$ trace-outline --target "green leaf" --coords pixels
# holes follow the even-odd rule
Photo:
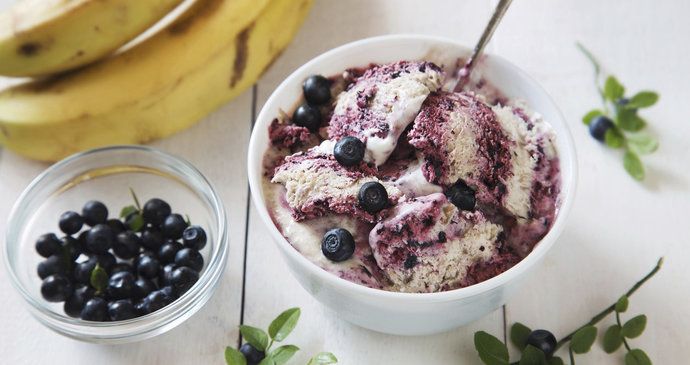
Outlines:
[[[523,351],[522,356],[520,360],[519,365],[546,365],[546,357],[543,351],[531,345],[527,345]]]
[[[257,349],[265,352],[268,346],[269,340],[268,336],[264,330],[260,329],[252,326],[240,325],[240,331],[243,338],[250,344]]]
[[[120,213],[120,218],[125,218],[129,216],[131,214],[138,212],[138,209],[134,206],[130,206],[123,207]]]
[[[510,339],[514,346],[521,350],[527,346],[527,339],[530,333],[531,333],[531,329],[521,323],[517,322],[511,326],[510,335]]]
[[[576,45],[579,50],[586,56],[591,63],[594,69],[595,73],[595,77],[598,78],[601,68],[599,63],[591,52],[579,42],[576,42]]]
[[[599,109],[595,109],[588,112],[588,113],[584,115],[582,120],[585,125],[589,125],[594,118],[605,114]]]
[[[483,331],[475,332],[474,339],[475,347],[481,360],[487,365],[505,365],[509,364],[509,357],[508,350],[505,344],[503,343],[495,337]]]
[[[185,214],[185,221],[187,225],[187,226],[191,226],[191,220],[188,214]]]
[[[573,352],[577,354],[582,354],[588,352],[591,348],[596,339],[597,332],[597,328],[595,326],[591,325],[582,328],[577,331],[573,336],[571,340],[570,346]]]
[[[639,181],[643,180],[645,176],[645,172],[644,167],[638,156],[632,151],[628,150],[624,155],[623,159],[624,165],[625,170],[635,179]]]
[[[323,365],[336,364],[338,361],[335,355],[329,352],[321,352],[311,358],[307,365]]]
[[[626,108],[644,108],[649,107],[655,104],[658,100],[659,96],[656,92],[650,91],[641,91],[634,95],[630,100],[628,104],[626,104]]]
[[[547,364],[550,365],[564,365],[564,362],[560,357],[554,356],[552,358],[548,359]]]
[[[622,84],[613,76],[609,76],[606,80],[604,86],[604,96],[609,100],[613,102],[622,97],[623,97],[625,90]]]
[[[657,140],[649,135],[644,133],[637,133],[628,135],[627,140],[629,147],[638,154],[646,154],[653,153],[658,148],[659,144]]]
[[[647,319],[646,315],[639,315],[632,318],[626,322],[623,326],[621,330],[621,334],[625,337],[630,338],[635,338],[641,335],[646,327]]]
[[[258,365],[274,365],[276,364],[272,357],[269,355],[270,356],[266,356]]]
[[[90,283],[93,288],[97,290],[95,291],[100,294],[104,292],[108,284],[108,275],[105,269],[98,264],[96,264],[90,275]]]
[[[129,190],[134,201],[136,206],[137,210],[141,211],[142,209],[138,198],[136,194],[132,188],[130,187],[129,186]]]
[[[626,131],[636,132],[642,130],[646,125],[646,121],[637,115],[637,112],[634,110],[623,108],[618,107],[616,115],[616,124],[622,129]]]
[[[610,354],[618,350],[622,344],[622,340],[623,338],[621,334],[621,327],[616,324],[609,327],[605,333],[603,339],[603,348],[605,352]]]
[[[272,351],[270,356],[275,364],[280,365],[285,364],[288,360],[294,356],[294,354],[300,349],[296,346],[292,345],[284,345],[279,347]]]
[[[274,319],[271,323],[268,330],[270,335],[272,339],[279,342],[285,339],[295,327],[299,319],[301,312],[299,308],[291,308],[281,313],[276,319]]]
[[[625,137],[618,129],[614,127],[606,131],[605,136],[605,141],[606,145],[612,148],[621,148],[625,143]]]
[[[225,360],[227,365],[246,365],[246,360],[244,356],[239,351],[235,349],[230,347],[226,347],[225,352]]]
[[[615,305],[615,311],[619,313],[624,313],[627,309],[629,304],[629,300],[627,296],[623,294],[618,300]]]
[[[129,219],[126,222],[130,229],[136,232],[139,232],[145,225],[145,223],[142,215],[138,213],[131,215]]]
[[[625,365],[652,365],[652,361],[643,350],[639,349],[634,349],[626,354],[625,359]]]

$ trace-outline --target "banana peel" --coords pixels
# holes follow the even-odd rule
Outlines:
[[[176,21],[139,45],[124,52],[75,72],[10,88],[0,93],[0,143],[20,154],[37,160],[54,161],[76,152],[104,145],[142,143],[165,137],[190,126],[252,85],[294,37],[312,5],[312,0],[199,0]]]

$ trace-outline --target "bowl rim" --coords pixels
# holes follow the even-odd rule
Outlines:
[[[139,145],[113,145],[91,149],[76,153],[65,158],[48,167],[35,177],[25,188],[15,202],[8,217],[8,228],[5,233],[4,261],[6,269],[10,276],[12,284],[31,307],[31,314],[36,317],[43,316],[39,321],[51,329],[69,337],[90,342],[118,343],[127,342],[127,338],[140,339],[158,335],[176,326],[170,326],[166,330],[151,334],[152,332],[164,327],[182,316],[187,318],[185,309],[195,312],[210,299],[225,269],[228,252],[228,235],[227,218],[223,202],[214,187],[202,173],[187,160],[152,147]],[[192,288],[170,304],[155,312],[127,320],[102,322],[86,321],[55,312],[47,308],[37,298],[30,294],[19,279],[10,260],[10,239],[15,230],[11,228],[21,208],[22,202],[29,198],[47,177],[66,166],[85,157],[97,154],[108,153],[114,151],[136,151],[153,154],[180,165],[193,172],[208,191],[214,220],[218,230],[215,249],[211,251],[204,271]],[[129,333],[80,333],[79,328],[89,328],[93,331],[105,331],[123,326],[132,326]],[[199,306],[193,306],[197,300],[203,301]]]
[[[270,122],[277,114],[276,98],[288,90],[288,86],[294,83],[296,78],[333,56],[372,44],[399,41],[414,43],[425,42],[444,45],[467,51],[472,50],[458,41],[444,37],[414,34],[394,34],[361,39],[336,47],[313,58],[298,68],[282,81],[267,100],[256,118],[250,139],[247,164],[251,197],[261,219],[268,228],[273,239],[281,250],[310,274],[332,287],[362,295],[391,300],[403,300],[407,302],[447,302],[475,296],[492,290],[520,277],[540,260],[551,249],[562,232],[573,203],[577,182],[578,168],[573,137],[569,129],[564,115],[551,96],[533,77],[503,57],[485,52],[483,57],[489,57],[502,63],[511,73],[516,74],[527,81],[531,89],[540,91],[554,110],[564,130],[557,135],[565,149],[559,151],[559,158],[570,166],[570,177],[567,181],[562,179],[561,187],[560,206],[555,221],[548,233],[539,241],[528,255],[515,265],[502,273],[482,282],[465,287],[441,292],[427,293],[411,293],[395,292],[372,288],[351,282],[323,269],[299,253],[280,232],[271,218],[262,196],[263,165],[262,161],[266,146],[260,146],[257,135],[266,131]]]

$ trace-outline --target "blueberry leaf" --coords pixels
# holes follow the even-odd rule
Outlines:
[[[276,365],[276,363],[270,355],[267,355],[261,362],[260,361],[258,365]]]
[[[329,352],[321,352],[316,355],[310,359],[307,365],[325,365],[336,364],[338,361],[334,354],[333,354]]]
[[[624,295],[619,298],[615,305],[615,311],[619,313],[623,313],[627,310],[629,303],[629,301],[628,296]]]
[[[509,357],[508,350],[505,344],[503,343],[495,337],[483,331],[475,332],[474,339],[475,347],[481,360],[487,365],[505,365],[509,364]]]
[[[240,330],[242,337],[250,344],[257,349],[265,352],[268,346],[269,339],[267,334],[261,329],[251,326],[241,325]]]
[[[603,348],[606,353],[612,353],[616,351],[622,344],[621,326],[616,324],[609,327],[605,333],[603,339]]]
[[[652,365],[651,359],[647,355],[643,350],[639,349],[634,349],[626,354],[625,359],[625,365]]]
[[[191,226],[191,220],[188,214],[185,214],[185,221],[187,225],[187,226]]]
[[[622,84],[613,76],[609,76],[606,80],[604,86],[604,96],[609,100],[613,102],[622,97],[623,97],[625,90]]]
[[[527,345],[523,351],[522,356],[520,360],[519,365],[547,365],[546,358],[544,352],[537,348],[531,345]]]
[[[585,125],[589,125],[594,118],[605,114],[599,109],[595,109],[588,112],[588,113],[584,115],[582,120]]]
[[[95,289],[97,294],[103,293],[108,285],[108,275],[105,269],[98,264],[96,264],[90,275],[90,282],[91,286]]]
[[[630,338],[635,338],[641,335],[646,327],[647,319],[646,315],[639,315],[634,317],[626,322],[623,326],[621,330],[621,334],[625,337]]]
[[[645,176],[645,172],[644,167],[642,163],[637,154],[630,150],[629,150],[624,154],[623,161],[625,170],[635,179],[639,181],[643,180]]]
[[[597,332],[597,328],[592,325],[581,328],[577,331],[573,336],[571,340],[570,346],[573,352],[578,354],[582,354],[588,352],[591,348],[596,339]]]
[[[274,319],[271,323],[268,330],[270,337],[274,340],[279,342],[285,339],[295,327],[299,319],[301,312],[299,308],[291,308],[281,313],[276,319]]]
[[[521,323],[517,322],[511,326],[510,335],[510,339],[512,343],[516,347],[521,350],[527,346],[527,341],[528,337],[531,332],[531,329]]]
[[[139,200],[136,194],[132,188],[130,187],[129,186],[129,190],[134,202],[136,207],[138,211],[142,211],[141,206]]]
[[[130,205],[123,208],[122,209],[120,213],[120,218],[125,218],[134,213],[138,212],[138,209],[134,206]]]
[[[616,124],[622,129],[626,131],[634,132],[639,131],[646,126],[646,121],[637,115],[636,110],[629,109],[625,108],[618,108],[616,115]]]
[[[654,138],[647,134],[641,133],[637,133],[628,135],[627,140],[629,147],[638,154],[648,154],[653,152],[657,149],[659,145],[658,141]]]
[[[225,360],[227,365],[246,365],[246,360],[243,355],[239,351],[235,349],[230,347],[226,347],[224,355],[225,356]]]
[[[127,224],[132,231],[139,232],[144,227],[145,223],[142,215],[138,213],[134,213],[136,214],[131,215],[127,221]]]
[[[625,138],[621,132],[617,128],[613,127],[606,131],[605,136],[605,142],[608,147],[615,148],[621,148],[625,143]]]
[[[564,362],[560,357],[554,356],[552,358],[548,359],[547,364],[550,365],[564,365]]]
[[[653,105],[658,101],[659,97],[657,93],[652,91],[641,91],[634,95],[626,106],[628,108],[644,108],[649,107]]]
[[[280,365],[285,364],[288,360],[294,356],[294,354],[300,349],[296,346],[292,345],[284,345],[279,347],[272,351],[270,356],[273,360],[276,365]]]

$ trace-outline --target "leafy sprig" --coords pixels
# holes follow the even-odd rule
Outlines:
[[[123,207],[120,213],[120,218],[124,220],[126,225],[133,231],[138,232],[142,230],[145,226],[145,222],[143,216],[143,211],[138,198],[134,191],[130,186],[129,190],[134,202],[134,205],[130,205]]]
[[[297,346],[288,344],[272,349],[273,345],[277,342],[281,342],[286,339],[296,326],[302,311],[298,308],[291,308],[278,315],[270,324],[267,332],[259,328],[246,325],[240,325],[240,333],[246,342],[259,351],[264,353],[265,357],[258,365],[279,365],[287,363],[299,349]],[[247,361],[241,352],[231,347],[226,347],[225,352],[226,365],[247,365]],[[320,352],[311,358],[307,365],[328,365],[337,363],[337,358],[331,352]]]
[[[575,355],[589,352],[597,337],[598,331],[596,324],[608,317],[611,313],[615,313],[616,323],[608,327],[603,336],[603,348],[606,353],[614,353],[623,346],[626,350],[625,365],[652,365],[651,360],[642,349],[631,347],[627,340],[639,337],[644,331],[648,318],[644,315],[638,315],[623,323],[620,315],[628,310],[630,296],[659,271],[663,263],[663,258],[660,258],[654,268],[615,302],[596,315],[592,319],[563,338],[556,343],[555,351],[567,344],[568,354],[570,365],[575,365]],[[508,348],[502,341],[487,332],[481,331],[475,333],[474,338],[475,347],[482,362],[487,365],[561,365],[565,364],[562,358],[557,356],[548,357],[541,349],[528,344],[528,338],[532,330],[524,324],[517,322],[511,326],[509,339],[511,343],[521,351],[520,360],[510,363]]]
[[[592,53],[581,44],[577,43],[577,47],[588,59],[593,64],[595,85],[601,97],[602,107],[590,111],[583,116],[583,123],[588,126],[598,117],[605,117],[613,122],[613,126],[606,130],[604,137],[604,143],[612,149],[624,149],[623,162],[625,170],[635,179],[639,181],[643,180],[645,176],[645,168],[639,156],[654,152],[658,147],[658,141],[643,131],[648,122],[638,114],[639,109],[653,106],[659,100],[659,95],[653,91],[640,91],[629,97],[625,95],[625,88],[615,76],[608,75],[601,86],[602,69],[599,63]]]

